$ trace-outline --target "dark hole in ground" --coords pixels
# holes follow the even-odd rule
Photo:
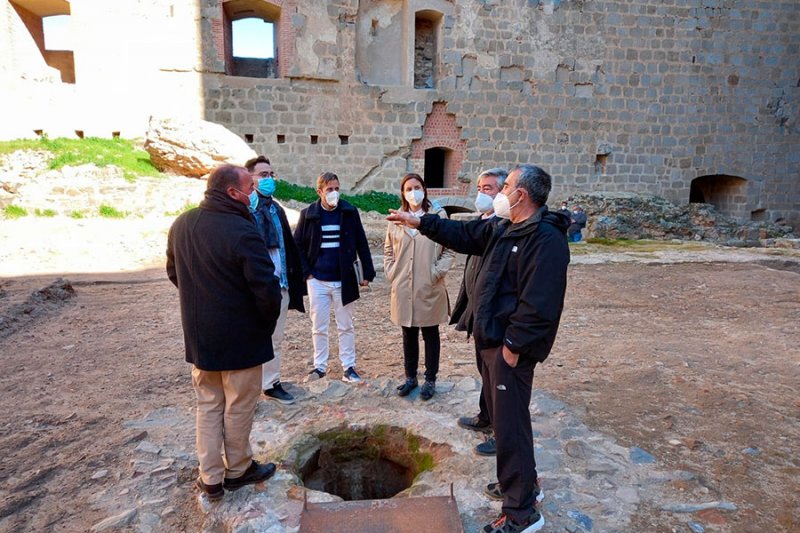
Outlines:
[[[433,467],[433,455],[420,449],[420,439],[402,428],[383,426],[377,426],[372,428],[358,429],[339,428],[318,435],[312,448],[306,451],[299,465],[300,477],[307,488],[336,495],[347,501],[391,498],[410,486],[418,474]]]

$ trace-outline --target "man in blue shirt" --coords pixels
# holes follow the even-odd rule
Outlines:
[[[365,232],[357,209],[349,203],[339,198],[339,180],[335,173],[325,172],[317,178],[317,193],[320,199],[302,211],[294,235],[303,265],[312,322],[312,337],[314,349],[314,367],[307,377],[306,381],[321,379],[326,375],[329,355],[328,334],[331,306],[333,306],[338,331],[339,345],[339,355],[343,370],[343,380],[347,382],[357,382],[361,380],[355,368],[355,338],[353,322],[353,304],[359,297],[359,286],[366,287],[376,277]]]
[[[262,155],[248,161],[245,165],[256,185],[257,199],[252,213],[259,231],[266,244],[267,252],[275,267],[275,275],[279,280],[281,291],[281,301],[280,314],[272,338],[274,359],[264,364],[262,368],[262,388],[266,397],[284,404],[294,404],[294,397],[283,388],[280,381],[281,349],[289,309],[305,312],[303,301],[304,278],[299,253],[293,238],[290,226],[284,210],[273,197],[277,177],[273,170],[269,159]]]

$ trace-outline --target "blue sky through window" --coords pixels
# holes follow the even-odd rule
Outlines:
[[[274,24],[258,18],[246,18],[238,20],[232,22],[233,29],[232,34],[233,56],[237,57],[256,58],[274,58]]]
[[[45,50],[73,50],[72,38],[70,24],[71,19],[69,15],[55,15],[42,18],[44,34],[45,44]]]

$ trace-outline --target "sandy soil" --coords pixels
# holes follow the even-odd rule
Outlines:
[[[695,480],[673,482],[676,501],[727,500],[737,504],[738,512],[709,511],[696,514],[709,531],[797,531],[800,527],[800,402],[796,393],[800,377],[800,276],[794,263],[723,262],[582,264],[571,265],[563,325],[550,359],[538,370],[534,384],[572,405],[593,428],[650,451],[668,468],[697,472]],[[120,423],[166,405],[191,410],[193,402],[188,366],[183,360],[177,293],[163,273],[164,235],[170,219],[135,221],[30,219],[0,223],[0,351],[5,371],[0,379],[3,409],[0,419],[0,531],[83,531],[105,516],[89,506],[93,492],[86,479],[95,470],[130,459],[121,451],[135,435],[121,430]],[[357,305],[358,368],[365,376],[402,375],[400,331],[388,321],[388,288],[380,277]],[[283,375],[286,382],[299,382],[312,364],[309,317],[292,312],[289,318]],[[444,326],[441,377],[474,376],[472,347],[462,334]],[[198,524],[190,479],[183,482],[185,499],[174,502],[176,513],[165,523],[169,530],[195,531]],[[635,522],[635,531],[674,531],[670,514],[643,505]],[[68,278],[76,292],[71,299],[56,290],[32,299],[31,294],[61,276]],[[382,236],[384,225],[377,216],[369,222],[373,244]],[[447,277],[451,300],[457,295],[460,267]],[[330,377],[338,378],[342,370],[334,362]]]

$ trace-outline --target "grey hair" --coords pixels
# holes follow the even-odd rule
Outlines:
[[[526,164],[516,166],[514,170],[520,172],[517,185],[525,190],[536,206],[540,207],[546,204],[552,187],[552,179],[549,174],[538,166]]]
[[[497,187],[501,189],[508,175],[508,171],[505,169],[497,167],[498,168],[493,168],[482,171],[478,177],[479,181],[482,177],[495,177],[497,181]]]

